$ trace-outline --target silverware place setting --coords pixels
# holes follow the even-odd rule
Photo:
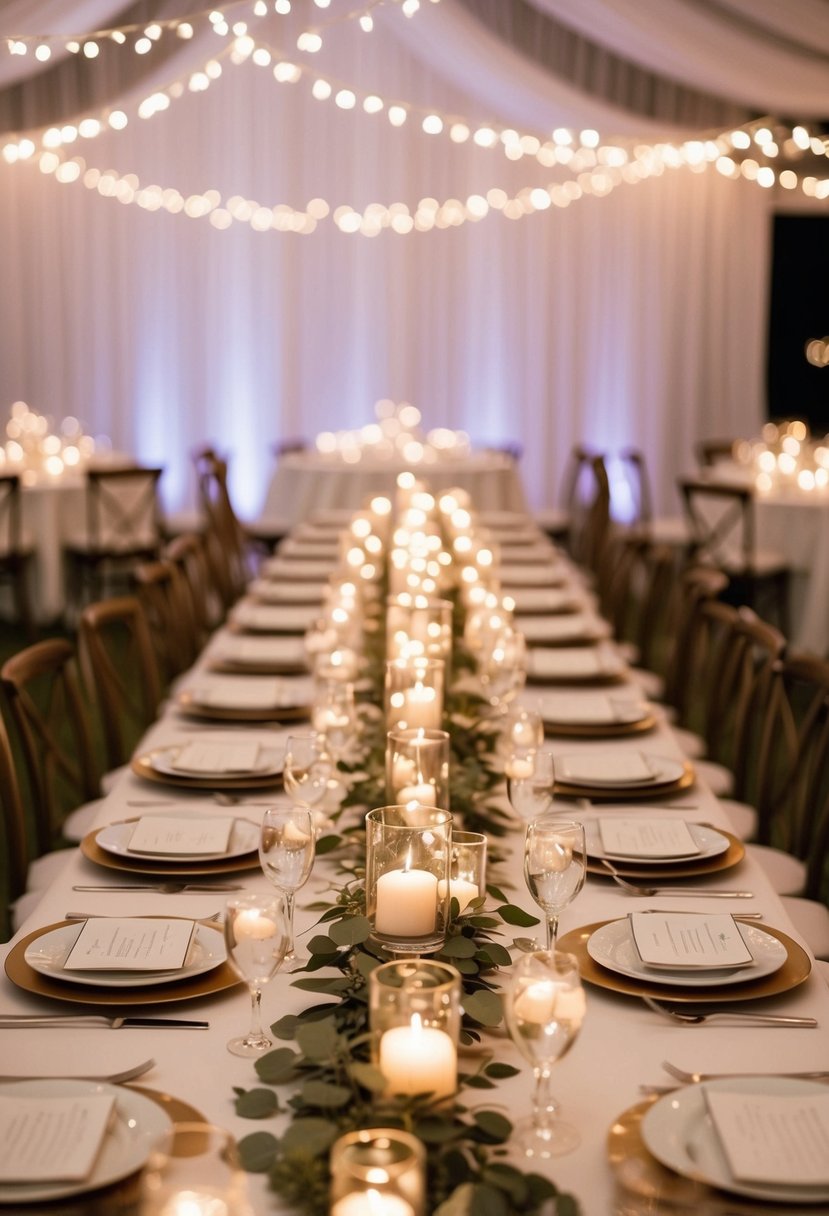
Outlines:
[[[685,1026],[715,1024],[735,1024],[777,1027],[800,1028],[815,1028],[819,1025],[815,1018],[748,1011],[715,1011],[704,1013],[673,1009],[661,1004],[652,998],[643,995],[641,999],[650,1009],[664,1018],[677,1024]]]

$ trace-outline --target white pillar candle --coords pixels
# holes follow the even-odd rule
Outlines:
[[[277,931],[277,925],[273,920],[256,909],[244,909],[236,914],[233,924],[236,940],[265,940],[276,935]]]
[[[379,933],[404,937],[413,937],[433,933],[436,927],[437,905],[437,878],[429,872],[417,869],[387,871],[377,879],[376,890],[375,930]]]
[[[479,887],[467,879],[457,878],[449,880],[448,887],[449,898],[457,898],[459,906],[459,912],[462,913],[469,904],[479,896]],[[442,900],[446,897],[447,889],[447,884],[445,880],[440,880],[438,884],[438,892]]]
[[[387,1082],[390,1091],[397,1094],[432,1093],[438,1097],[452,1095],[457,1087],[457,1051],[452,1039],[443,1030],[422,1026],[420,1016],[415,1014],[410,1025],[395,1027],[382,1035],[379,1047],[379,1067]]]
[[[391,1194],[385,1194],[373,1189],[363,1191],[351,1192],[335,1203],[331,1209],[331,1216],[414,1216],[414,1210],[408,1202],[399,1196]]]
[[[399,788],[396,797],[401,804],[407,804],[414,802],[428,806],[437,807],[436,790],[434,786],[426,782],[421,782]]]
[[[408,728],[441,729],[441,707],[435,689],[427,686],[418,681],[412,688],[404,692],[404,697],[402,715]]]

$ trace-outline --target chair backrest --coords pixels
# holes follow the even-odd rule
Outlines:
[[[602,558],[610,527],[610,486],[604,456],[593,453],[582,461],[575,487],[573,504],[570,510],[570,551],[575,560],[592,571],[597,571]]]
[[[81,804],[99,796],[99,777],[95,759],[89,710],[82,697],[77,677],[75,649],[63,638],[52,638],[34,644],[8,659],[0,670],[0,678],[19,737],[29,789],[38,853],[48,852],[58,840],[63,818]]]
[[[19,553],[22,549],[21,481],[18,475],[11,473],[0,473],[0,559]]]
[[[729,461],[733,458],[734,448],[737,441],[733,439],[713,438],[700,441],[696,444],[694,449],[698,467],[703,468],[709,468],[719,463]]]
[[[93,550],[118,553],[135,551],[151,553],[157,550],[161,540],[161,517],[157,485],[164,469],[132,466],[117,469],[90,469],[87,473],[87,542]]]
[[[213,449],[206,448],[195,454],[195,460],[200,500],[205,521],[204,532],[212,575],[226,610],[243,594],[250,576],[246,539],[244,531],[232,505],[228,488],[228,468],[226,460],[219,457]]]
[[[696,558],[710,561],[717,565],[737,565],[748,572],[752,569],[755,557],[754,495],[750,487],[716,484],[700,480],[683,478],[678,482],[691,534],[692,550]]]
[[[142,563],[133,570],[133,579],[137,596],[144,608],[156,654],[162,679],[168,683],[192,665],[198,654],[198,629],[189,588],[184,574],[180,567],[167,558],[155,561]]]
[[[289,437],[276,441],[272,446],[272,450],[274,457],[278,460],[287,455],[304,452],[308,447],[308,442],[304,438],[296,437]]]
[[[164,551],[164,557],[175,564],[182,573],[191,603],[191,614],[195,623],[197,652],[201,651],[209,635],[221,622],[222,612],[218,589],[212,582],[205,537],[202,533],[191,532],[181,534],[169,542]]]
[[[671,652],[665,675],[665,700],[676,708],[679,723],[683,725],[688,722],[693,708],[694,697],[698,692],[691,675],[698,658],[698,650],[702,628],[701,609],[704,603],[721,595],[729,583],[727,577],[713,568],[700,565],[692,565],[686,569],[680,577],[672,630]]]
[[[127,762],[142,734],[155,719],[163,695],[156,657],[144,608],[136,596],[124,596],[93,603],[83,610],[79,623],[79,650],[84,679],[98,706],[108,765],[113,769]]]
[[[0,716],[0,811],[2,815],[2,832],[5,881],[6,905],[3,910],[3,936],[8,936],[11,925],[7,906],[26,891],[26,879],[30,856],[25,813],[17,776],[11,744],[5,723]]]
[[[640,449],[628,447],[621,450],[618,457],[630,491],[632,510],[629,526],[646,534],[653,520],[653,501],[650,480],[644,456]]]

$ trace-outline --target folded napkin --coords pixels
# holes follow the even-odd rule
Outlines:
[[[310,704],[312,693],[312,681],[303,677],[294,680],[274,678],[270,679],[253,676],[244,676],[237,679],[217,677],[209,682],[195,686],[191,691],[192,698],[199,705],[229,709],[274,710]]]
[[[304,633],[312,623],[319,611],[317,606],[281,605],[264,605],[248,600],[244,600],[234,609],[233,620],[242,627],[266,631]]]
[[[565,581],[566,575],[563,568],[552,565],[548,560],[539,564],[531,563],[516,563],[508,564],[502,562],[500,572],[502,587],[505,593],[509,594],[512,588],[533,586],[537,587],[561,585]]]
[[[517,588],[511,593],[515,603],[515,612],[520,613],[559,613],[576,611],[584,606],[582,601],[575,591],[567,588],[550,587],[528,588]]]
[[[262,574],[269,579],[303,580],[312,579],[326,580],[333,570],[333,562],[327,559],[312,559],[298,560],[280,556],[266,560],[261,567]]]
[[[552,693],[543,693],[538,696],[538,707],[543,719],[548,722],[596,725],[605,725],[637,722],[646,715],[646,709],[639,703],[598,693]]]
[[[176,770],[184,773],[227,774],[255,772],[267,766],[267,760],[260,754],[260,746],[255,743],[230,743],[202,742],[187,743],[175,756],[171,766]]]
[[[300,666],[305,664],[306,656],[303,638],[287,637],[268,637],[254,638],[225,635],[215,650],[215,657],[220,660],[251,665],[269,663]]]
[[[557,777],[566,782],[588,785],[605,785],[610,786],[637,785],[655,781],[657,770],[645,755],[632,751],[595,751],[568,755],[559,758],[556,763]]]
[[[703,1090],[706,1105],[733,1177],[740,1182],[794,1187],[829,1186],[829,1090],[818,1085],[804,1086],[799,1093],[740,1091],[704,1085]]]
[[[325,590],[325,584],[320,582],[272,581],[265,579],[256,579],[249,585],[248,592],[263,603],[280,604],[321,604]]]
[[[574,648],[544,649],[531,649],[528,656],[528,674],[535,680],[548,680],[596,679],[622,674],[625,666],[616,652],[608,646],[586,646]]]
[[[524,635],[528,643],[544,644],[583,638],[594,640],[609,636],[610,626],[600,618],[583,613],[572,613],[555,616],[516,616],[515,625]]]

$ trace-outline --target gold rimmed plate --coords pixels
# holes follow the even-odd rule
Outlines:
[[[558,949],[576,955],[583,981],[611,991],[640,998],[647,996],[657,1000],[679,1003],[733,1002],[759,999],[789,991],[805,981],[811,972],[811,962],[807,953],[795,942],[780,930],[764,924],[763,932],[778,940],[786,950],[786,959],[777,970],[760,978],[734,984],[686,987],[680,985],[634,978],[609,970],[593,960],[588,950],[588,941],[595,932],[614,922],[602,921],[584,926],[565,935],[559,940]]]
[[[592,784],[588,781],[556,781],[556,793],[562,797],[587,798],[594,800],[607,800],[613,802],[671,796],[680,791],[690,788],[694,784],[695,776],[693,765],[689,761],[670,758],[648,757],[659,766],[652,780],[623,782],[615,786],[612,782]]]
[[[311,705],[305,704],[299,705],[257,707],[225,706],[218,704],[209,704],[198,699],[196,695],[188,691],[182,691],[177,695],[176,702],[177,709],[186,716],[202,720],[222,722],[293,722],[308,719]]]
[[[119,988],[74,984],[68,981],[53,979],[34,970],[25,960],[26,950],[41,937],[65,926],[78,926],[76,921],[61,921],[40,928],[25,936],[12,947],[5,960],[5,972],[10,981],[19,988],[32,994],[66,1002],[104,1007],[118,1007],[170,1003],[204,997],[240,984],[240,979],[226,961],[211,971],[158,986]]]
[[[118,855],[101,847],[97,839],[99,833],[111,829],[115,824],[89,832],[80,843],[81,852],[87,859],[104,868],[137,875],[155,876],[168,879],[194,877],[216,877],[240,871],[259,869],[258,843],[250,852],[240,855],[211,859],[185,859],[170,857],[163,859],[156,857],[132,855]],[[139,822],[136,818],[116,822],[126,824]]]
[[[157,763],[166,759],[175,748],[160,748],[134,757],[131,763],[131,770],[141,778],[154,783],[186,789],[240,790],[245,789],[276,789],[282,787],[282,765],[243,773],[225,773],[221,774],[177,772],[166,766],[159,768]]]
[[[737,837],[721,828],[711,829],[728,841],[722,852],[701,857],[688,857],[678,860],[660,858],[654,860],[611,858],[613,867],[621,877],[637,879],[678,879],[691,878],[732,868],[745,857],[745,846]],[[611,878],[607,869],[603,866],[600,858],[591,855],[588,843],[587,870],[593,874]]]

